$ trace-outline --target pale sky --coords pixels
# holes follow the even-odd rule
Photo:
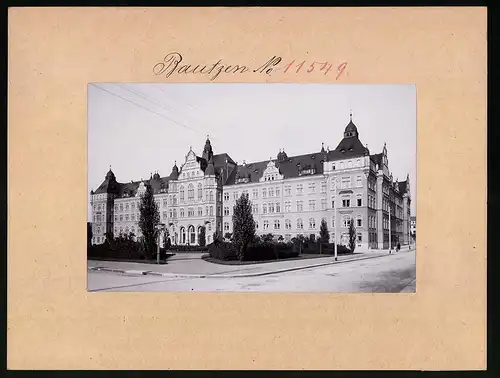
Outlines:
[[[288,156],[304,154],[320,151],[322,142],[333,150],[343,137],[344,128],[348,123],[351,109],[361,142],[367,144],[371,154],[380,153],[387,142],[389,168],[395,179],[404,180],[410,175],[412,202],[411,214],[415,216],[416,202],[416,89],[414,85],[369,85],[242,83],[193,83],[189,84],[167,83],[95,83],[88,85],[88,192],[101,184],[111,164],[118,182],[127,182],[147,179],[157,170],[162,178],[169,175],[175,160],[181,165],[190,147],[200,156],[208,133],[215,154],[227,152],[237,163],[267,160],[276,157],[280,148],[284,148]]]

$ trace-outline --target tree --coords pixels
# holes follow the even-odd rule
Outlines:
[[[217,231],[216,230],[213,234],[213,244],[217,244],[221,242],[222,242],[222,236],[221,232]]]
[[[351,219],[349,223],[349,232],[348,230],[349,236],[349,248],[352,254],[354,252],[356,245],[356,231],[353,220]]]
[[[231,240],[232,236],[232,233],[227,232],[224,236],[225,239],[230,240]]]
[[[205,226],[202,226],[200,229],[200,231],[198,237],[199,242],[199,246],[204,247],[206,244],[206,230]]]
[[[114,236],[112,232],[106,232],[105,235],[105,242],[109,244],[113,242],[114,240]]]
[[[146,191],[141,198],[139,210],[140,212],[139,227],[143,236],[145,253],[147,259],[152,259],[156,251],[156,241],[158,234],[157,226],[160,222],[160,216],[158,206],[154,199],[153,191],[151,185],[146,185]]]
[[[321,243],[328,243],[330,238],[330,237],[326,220],[324,219],[322,219],[320,226],[320,238],[319,238]]]
[[[236,249],[239,260],[243,260],[248,246],[254,238],[255,234],[255,222],[252,213],[252,207],[248,195],[242,194],[240,198],[236,202],[234,207],[232,219],[233,225],[233,242]]]

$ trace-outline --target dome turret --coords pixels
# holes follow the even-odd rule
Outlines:
[[[350,121],[348,125],[346,127],[344,133],[344,138],[347,138],[354,137],[358,138],[359,134],[358,133],[357,127],[355,125],[352,121],[352,112],[350,112]]]
[[[179,176],[179,170],[176,164],[176,162],[174,162],[174,167],[173,165],[172,171],[170,175],[170,179],[175,180],[177,180]]]

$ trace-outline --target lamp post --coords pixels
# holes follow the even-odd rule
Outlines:
[[[156,228],[158,230],[158,234],[157,251],[157,264],[160,264],[160,243],[161,231],[164,230],[165,226],[165,224],[161,223],[157,225]]]

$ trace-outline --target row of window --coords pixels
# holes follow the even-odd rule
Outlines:
[[[263,220],[263,229],[265,230],[269,229],[272,223],[274,229],[277,230],[281,229],[281,220],[275,219],[271,224],[271,220]],[[348,215],[342,217],[341,227],[346,228],[350,227],[350,223],[353,219]],[[308,226],[310,230],[316,229],[317,224],[315,218],[309,218]],[[299,217],[296,221],[296,229],[300,230],[304,229],[304,221]],[[283,224],[285,229],[289,230],[292,229],[292,224],[290,219],[285,219]],[[361,216],[357,216],[355,225],[358,227],[363,227],[363,220]],[[224,222],[224,231],[230,231],[230,222]],[[331,222],[331,227],[335,229],[335,218],[333,218]],[[256,222],[256,228],[260,228],[258,222]],[[326,222],[326,218],[321,218]]]
[[[275,203],[266,203],[262,204],[262,214],[275,213],[281,213],[281,205],[279,201]],[[304,212],[304,204],[302,200],[296,200],[296,212]],[[316,211],[316,200],[309,200],[308,206],[308,211]],[[292,204],[290,201],[286,201],[283,208],[285,213],[292,211]],[[351,203],[350,199],[342,199],[342,207],[350,207]],[[327,210],[327,198],[321,200],[321,210]],[[259,214],[259,205],[255,204],[256,205],[252,205],[252,214]],[[225,205],[224,210],[224,216],[230,216],[230,207]],[[356,202],[358,207],[362,207],[362,199],[357,197]],[[333,199],[332,202],[332,209],[335,204]]]
[[[261,188],[261,198],[275,197],[279,197],[281,194],[280,187],[270,188]],[[341,188],[344,189],[351,188],[351,177],[343,177],[341,180]],[[284,185],[284,196],[292,196],[292,185]],[[310,195],[316,193],[316,182],[309,182],[308,186]],[[304,193],[304,184],[296,184],[296,194],[300,195]],[[252,189],[252,198],[254,199],[259,198],[259,189]],[[327,182],[323,181],[321,184],[321,193],[325,193],[327,190]],[[356,181],[356,187],[362,187],[362,176],[357,176]],[[331,188],[333,191],[336,187],[336,179],[332,177],[331,182]],[[224,194],[224,201],[230,201],[230,195],[227,191]],[[240,193],[236,190],[233,194],[233,199],[236,200],[239,198]],[[248,191],[243,191],[242,195],[243,194],[248,194]]]

